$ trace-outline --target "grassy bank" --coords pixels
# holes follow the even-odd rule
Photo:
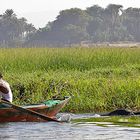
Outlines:
[[[69,104],[65,107],[64,111],[77,112],[99,112],[112,110],[118,108],[126,108],[136,110],[140,110],[140,48],[27,48],[17,48],[15,49],[0,49],[0,69],[4,74],[6,80],[10,82],[13,91],[14,97],[14,103],[18,104],[33,103],[40,102],[50,98],[54,95],[59,93],[60,96],[65,95],[73,94],[74,95]]]
[[[119,126],[117,125],[124,127],[131,127],[140,128],[139,123],[140,125],[140,121],[139,116],[126,116],[128,117],[124,116],[126,117],[118,116],[114,116],[112,117],[96,117],[90,118],[76,119],[72,121],[75,123],[85,123],[96,124],[97,126],[108,127],[113,125],[114,127],[114,125]]]

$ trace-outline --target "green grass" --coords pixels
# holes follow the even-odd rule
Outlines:
[[[43,101],[50,98],[57,93],[61,96],[72,94],[74,95],[69,104],[65,107],[64,111],[77,112],[96,112],[107,111],[119,108],[126,108],[134,110],[140,110],[140,48],[13,48],[11,49],[0,49],[0,71],[2,71],[4,75],[6,80],[10,83],[14,96],[14,103],[19,104],[34,103]]]
[[[18,48],[16,49],[0,49],[0,64],[1,64],[0,68],[5,71],[18,72],[31,72],[39,70],[43,71],[54,70],[62,69],[65,70],[75,70],[82,71],[94,69],[98,69],[107,68],[107,69],[120,67],[121,68],[134,68],[136,67],[140,69],[139,65],[140,63],[140,49],[138,48],[85,48],[54,48],[50,49],[44,48],[32,48],[26,49],[22,48]]]
[[[109,127],[107,126],[117,125],[125,127],[135,127],[140,128],[140,120],[139,116],[115,116],[113,117],[96,117],[90,118],[76,119],[71,121],[74,123],[90,123],[97,124],[98,126]]]

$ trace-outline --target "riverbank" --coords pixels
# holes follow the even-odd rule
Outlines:
[[[140,91],[139,93],[140,85],[140,48],[58,48],[25,48],[27,49],[19,48],[14,49],[0,49],[0,69],[4,74],[5,78],[11,85],[12,90],[14,95],[14,103],[19,104],[36,103],[50,98],[56,94],[60,96],[65,96],[74,95],[69,103],[63,110],[63,111],[76,113],[81,112],[102,112],[114,110],[120,108],[130,109],[135,111],[140,109]]]

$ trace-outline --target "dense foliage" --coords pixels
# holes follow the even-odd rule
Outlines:
[[[1,47],[5,47],[5,45],[10,46],[20,45],[24,43],[25,39],[29,33],[33,32],[35,31],[35,27],[31,24],[28,24],[26,19],[24,18],[20,18],[18,19],[16,15],[12,9],[7,9],[9,10],[6,10],[4,14],[0,15],[0,45]]]
[[[139,110],[140,108],[140,48],[98,48],[27,48],[5,49],[0,49],[0,71],[2,71],[6,80],[10,83],[14,96],[14,103],[18,104],[37,103],[45,100],[50,98],[56,94],[61,97],[66,96],[73,95],[70,103],[66,106],[65,111],[76,112],[96,112],[100,111],[113,110],[119,108],[123,108],[135,110]]]
[[[122,42],[127,41],[136,42],[140,42],[140,9],[131,7],[124,10],[122,5],[109,4],[106,8],[99,7],[101,6],[95,5],[89,7],[85,10],[83,10],[76,8],[69,9],[61,11],[54,21],[50,22],[44,27],[36,30],[32,24],[28,24],[26,18],[20,18],[18,19],[16,15],[12,9],[6,10],[4,14],[1,15],[0,20],[0,42],[1,46],[4,45],[16,46],[17,45],[26,45],[33,46],[53,45],[51,46],[57,45],[61,46],[61,44],[69,45],[72,44],[86,43],[89,44],[105,42],[107,43],[114,42]]]
[[[61,11],[54,22],[48,23],[48,25],[29,37],[27,41],[28,43],[33,44],[75,44],[85,42],[89,44],[91,43],[110,42],[120,42],[129,41],[140,42],[140,9],[138,8],[131,8],[131,7],[124,10],[122,5],[109,4],[106,8],[99,7],[98,5],[95,5],[86,9],[87,10],[82,10],[77,8],[66,10]]]

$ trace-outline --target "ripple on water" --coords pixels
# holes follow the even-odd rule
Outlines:
[[[109,122],[87,122],[67,123],[58,123],[54,122],[42,123],[33,123],[29,122],[27,123],[8,123],[0,124],[0,140],[48,140],[106,140],[110,139],[117,140],[128,140],[126,139],[132,140],[136,139],[138,140],[140,137],[140,129],[138,128],[121,126],[121,128],[119,125],[115,125]],[[74,117],[77,118],[81,116],[79,115]],[[107,126],[102,126],[102,124],[106,125]],[[85,117],[84,114],[83,117]]]

